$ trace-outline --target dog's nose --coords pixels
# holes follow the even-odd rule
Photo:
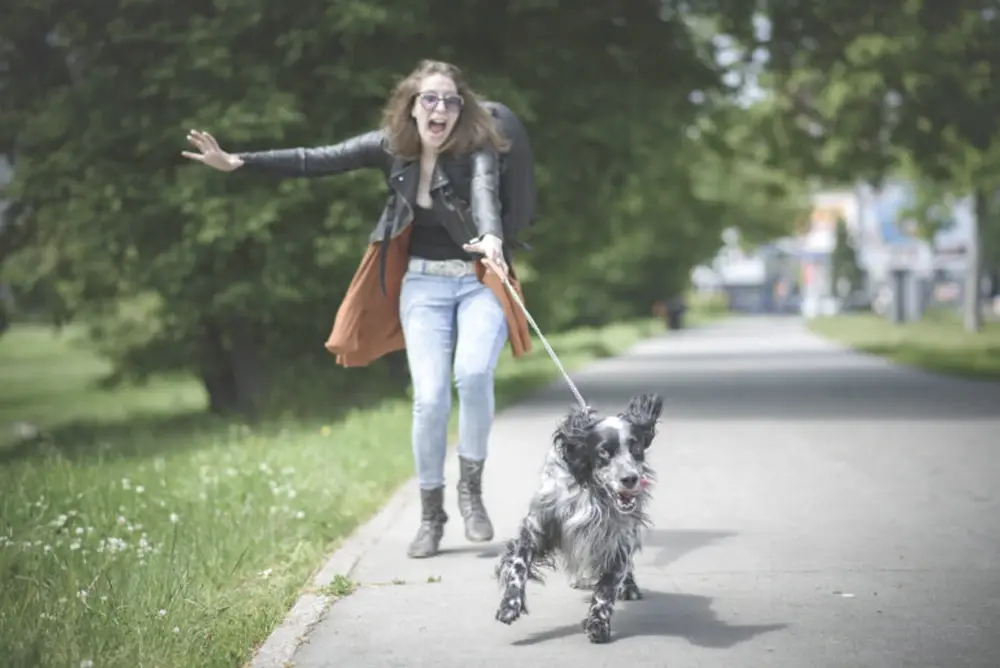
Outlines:
[[[620,481],[623,486],[627,488],[632,488],[638,485],[639,479],[639,475],[629,475],[621,478]]]

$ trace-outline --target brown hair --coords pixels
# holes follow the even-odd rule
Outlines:
[[[418,93],[421,81],[424,77],[437,74],[447,76],[454,81],[458,94],[462,96],[464,104],[450,136],[441,147],[441,152],[464,154],[487,148],[502,152],[509,148],[509,143],[499,133],[495,127],[491,113],[481,103],[481,99],[469,86],[461,70],[456,66],[442,61],[422,60],[413,71],[398,83],[387,101],[382,114],[382,124],[387,136],[391,153],[406,160],[413,160],[420,157],[422,145],[416,123],[411,114],[412,106]]]

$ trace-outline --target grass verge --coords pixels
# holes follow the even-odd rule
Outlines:
[[[10,440],[11,424],[22,421],[39,425],[50,437],[28,448],[0,450],[0,654],[8,666],[146,666],[195,668],[243,665],[284,614],[332,546],[370,516],[412,472],[409,438],[410,406],[406,399],[389,399],[371,408],[343,412],[335,421],[282,421],[253,428],[204,419],[205,397],[199,385],[188,378],[162,379],[140,389],[98,390],[96,381],[107,369],[74,338],[31,326],[18,326],[0,341],[0,443]],[[644,321],[554,335],[550,341],[568,368],[620,352],[663,326]],[[540,343],[531,355],[515,361],[505,352],[497,372],[497,399],[499,408],[556,377],[557,372]]]
[[[850,346],[858,350],[883,356],[895,362],[936,372],[971,378],[1000,379],[1000,323],[987,323],[978,335],[965,332],[958,317],[950,312],[931,312],[921,321],[897,325],[873,314],[850,314],[815,319],[808,324],[812,331]]]

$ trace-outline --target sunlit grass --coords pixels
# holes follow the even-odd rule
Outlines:
[[[887,357],[895,362],[942,373],[977,378],[1000,379],[1000,323],[988,322],[980,333],[965,333],[958,315],[952,312],[931,312],[921,321],[902,324],[894,324],[873,314],[851,314],[817,319],[810,322],[810,328],[817,333],[836,340],[862,351]]]
[[[98,390],[96,382],[106,369],[73,335],[55,336],[43,328],[20,326],[0,340],[0,445],[0,576],[0,656],[5,667],[104,666],[213,667],[242,665],[280,620],[333,545],[373,513],[412,472],[409,403],[403,398],[386,400],[370,408],[338,411],[337,418],[274,422],[251,428],[204,417],[204,392],[192,379],[160,380],[140,389]],[[621,351],[661,326],[645,321],[553,336],[551,342],[568,368]],[[501,406],[553,379],[557,372],[540,343],[529,357],[515,361],[506,352],[498,370],[498,402]],[[12,423],[25,422],[42,428],[42,439],[14,447]]]

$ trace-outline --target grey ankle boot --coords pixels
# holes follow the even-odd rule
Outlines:
[[[424,558],[432,556],[438,553],[443,534],[444,526],[449,518],[443,508],[444,488],[440,487],[432,490],[420,490],[422,510],[421,523],[416,536],[409,546],[407,555],[411,558]]]
[[[473,461],[460,457],[460,479],[457,486],[459,511],[465,522],[465,537],[472,542],[487,542],[493,539],[494,530],[482,500],[482,477],[484,462]]]

